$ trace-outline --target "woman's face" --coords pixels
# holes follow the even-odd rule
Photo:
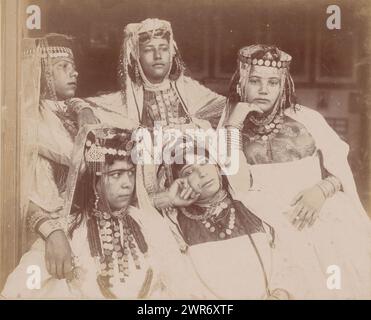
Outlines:
[[[273,107],[279,95],[281,86],[281,77],[279,69],[273,67],[261,66],[253,66],[250,73],[246,90],[247,92],[248,101],[247,102],[256,104],[264,112],[270,111]]]
[[[200,193],[198,200],[206,200],[210,199],[220,190],[221,186],[221,181],[218,167],[214,164],[207,164],[205,159],[201,159],[200,157],[196,158],[195,164],[187,164],[181,169],[180,176],[182,178],[186,178],[189,184],[196,192]]]
[[[143,44],[140,45],[140,62],[144,73],[149,81],[153,83],[158,83],[162,82],[165,77],[168,73],[170,68],[171,62],[170,48],[167,40],[162,38],[155,38]]]
[[[130,204],[135,186],[135,166],[130,162],[126,160],[116,160],[113,164],[107,167],[107,171],[102,175],[102,182],[98,181],[97,185],[97,189],[99,193],[105,196],[110,206],[111,210],[119,210],[126,207]]]
[[[65,100],[74,97],[77,86],[77,81],[78,73],[76,69],[75,65],[72,60],[61,60],[59,59],[53,62],[52,66],[54,85],[56,93],[58,100]]]

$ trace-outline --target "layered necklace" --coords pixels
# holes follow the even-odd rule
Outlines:
[[[98,277],[98,283],[102,284],[106,287],[113,287],[115,270],[117,267],[118,270],[120,282],[124,283],[126,278],[129,277],[129,255],[133,258],[136,269],[141,269],[137,248],[133,231],[130,225],[127,208],[123,208],[123,209],[109,213],[93,209],[93,214],[95,217],[98,228],[101,248],[100,265],[100,274]]]
[[[144,94],[146,102],[148,105],[153,115],[153,121],[160,122],[162,126],[176,127],[178,125],[183,125],[189,121],[188,117],[180,112],[182,105],[180,100],[173,88],[170,87],[164,90],[150,91],[146,90]]]
[[[252,115],[249,118],[249,120],[253,125],[248,128],[249,139],[253,141],[260,140],[266,141],[270,138],[274,136],[279,133],[283,126],[284,119],[283,113],[278,110],[279,103],[276,103],[275,107],[269,115],[264,117],[260,119]]]
[[[235,224],[235,210],[236,209],[231,206],[229,208],[228,206],[228,211],[225,215],[229,215],[229,219],[228,224],[226,227],[225,224],[218,221],[220,219],[213,219],[213,217],[207,220],[202,221],[202,222],[205,227],[205,228],[209,230],[209,232],[213,233],[217,232],[218,235],[220,239],[223,239],[227,237],[227,236],[231,236],[233,232]]]
[[[181,206],[181,212],[187,217],[192,220],[200,221],[207,230],[212,234],[217,233],[219,238],[222,239],[232,235],[234,229],[235,223],[235,209],[230,198],[228,197],[228,193],[224,190],[220,190],[211,202],[203,204],[198,204],[199,207],[204,208],[204,212],[201,214],[195,214],[190,212],[185,208]],[[221,220],[229,215],[229,218],[227,226]]]

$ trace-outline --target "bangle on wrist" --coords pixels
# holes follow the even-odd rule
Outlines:
[[[316,185],[321,191],[325,199],[326,198],[327,199],[326,191],[324,190],[320,184],[321,183],[317,183]]]
[[[332,197],[335,193],[336,191],[334,185],[327,180],[325,179],[323,183],[324,183],[327,189],[328,189],[329,197]]]
[[[228,136],[226,137],[228,150],[230,155],[232,154],[231,150],[234,149],[236,149],[240,151],[243,149],[242,146],[242,134],[240,130],[236,132],[236,129],[232,130],[227,130],[226,135]]]
[[[50,217],[49,213],[46,212],[40,209],[41,210],[31,213],[27,219],[28,220],[27,223],[28,228],[31,232],[36,233],[38,225],[40,225],[40,222],[50,219]]]
[[[37,231],[41,236],[45,241],[54,231],[60,230],[63,231],[63,227],[59,220],[54,219],[50,219],[45,221],[40,224]]]
[[[335,193],[341,190],[342,187],[341,182],[337,177],[333,176],[330,176],[324,179],[324,180],[328,181],[333,187],[334,189],[334,193]]]
[[[325,179],[323,180],[322,180],[316,185],[320,188],[324,195],[326,199],[331,197],[335,194],[336,190],[333,184],[328,181]]]

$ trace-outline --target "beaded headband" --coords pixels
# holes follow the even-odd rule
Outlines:
[[[86,148],[85,155],[85,159],[87,163],[103,163],[106,161],[105,157],[107,155],[123,157],[127,157],[131,156],[131,152],[134,146],[134,141],[132,141],[130,136],[128,132],[115,133],[108,131],[102,130],[98,130],[94,132],[95,136],[95,141],[88,139],[85,144]],[[113,139],[117,139],[118,137],[117,144],[121,144],[126,140],[128,140],[125,145],[124,149],[120,149],[109,146],[109,142],[114,141]]]
[[[276,49],[278,56],[277,58],[273,57],[272,54],[269,54],[268,58],[253,58],[254,53],[261,48],[254,45],[255,46],[250,46],[240,49],[238,56],[239,61],[246,66],[249,65],[254,65],[272,67],[279,68],[277,69],[284,68],[288,68],[291,62],[292,58],[290,55],[278,49]]]
[[[73,54],[71,49],[66,47],[52,46],[54,47],[51,47],[43,48],[42,54],[45,56],[47,55],[52,58],[72,58],[73,60]]]
[[[36,49],[36,52],[41,53],[41,57],[44,58],[48,56],[52,58],[67,58],[72,59],[74,58],[72,50],[70,48],[66,47],[52,46],[54,47],[44,47]],[[25,58],[26,57],[34,55],[35,51],[34,49],[27,49],[29,50],[24,50],[23,54]]]
[[[121,149],[110,148],[102,147],[98,144],[92,143],[89,139],[86,143],[86,145],[89,149],[86,154],[86,161],[89,162],[105,162],[105,155],[116,155],[124,157],[127,157],[131,155],[131,151],[132,147],[128,141],[126,148],[125,146],[125,150]]]

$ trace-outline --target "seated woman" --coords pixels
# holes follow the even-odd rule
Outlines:
[[[319,113],[311,109],[294,103],[294,84],[289,72],[291,56],[274,46],[254,45],[240,49],[238,56],[238,68],[232,80],[229,99],[232,103],[226,109],[221,125],[240,130],[240,144],[234,144],[242,150],[248,163],[252,178],[252,185],[244,188],[245,198],[251,207],[258,212],[276,229],[277,233],[291,237],[290,250],[293,258],[299,260],[304,247],[310,247],[317,255],[322,272],[330,278],[332,266],[338,267],[338,283],[336,290],[332,290],[337,297],[346,298],[369,298],[371,293],[371,233],[370,220],[360,202],[352,174],[347,161],[348,145],[338,137]],[[325,283],[314,293],[313,298],[326,298],[331,289]],[[243,100],[251,105],[247,108],[234,102]],[[303,260],[302,271],[308,270],[308,262]],[[260,109],[259,113],[249,111],[251,107]]]
[[[59,280],[51,276],[47,271],[44,259],[45,252],[41,238],[37,241],[29,252],[24,255],[19,265],[9,277],[2,293],[5,298],[133,298],[166,297],[175,297],[190,298],[178,279],[178,275],[172,276],[174,270],[182,272],[183,261],[177,261],[178,250],[171,251],[172,236],[167,230],[156,212],[143,212],[135,207],[136,201],[136,168],[130,158],[133,145],[130,131],[114,128],[97,128],[88,132],[82,143],[77,139],[74,156],[84,159],[75,162],[76,167],[71,169],[68,179],[69,188],[65,209],[71,214],[58,221],[65,224],[65,231],[69,236],[70,244],[74,257],[74,269],[66,279]],[[30,285],[28,270],[29,266],[37,267],[40,275],[39,288]],[[82,169],[78,178],[75,169]]]
[[[131,23],[125,26],[119,61],[118,73],[121,90],[113,93],[82,99],[73,99],[73,104],[76,110],[90,109],[101,122],[116,126],[122,126],[124,121],[122,117],[126,118],[126,126],[134,128],[141,126],[150,129],[153,141],[152,129],[157,131],[160,129],[166,131],[176,128],[183,131],[189,128],[197,128],[210,129],[210,124],[215,128],[218,123],[226,102],[225,97],[213,92],[188,76],[186,68],[175,40],[173,30],[170,22],[158,19],[147,19],[138,23]],[[159,191],[158,185],[148,182],[149,177],[155,176],[156,166],[145,165],[141,168],[144,172],[146,189],[152,197]]]
[[[60,216],[63,205],[66,183],[75,136],[80,128],[87,124],[93,124],[97,122],[92,112],[87,108],[76,110],[69,101],[74,97],[78,82],[78,74],[75,63],[74,51],[76,44],[71,37],[61,34],[48,34],[41,38],[27,38],[22,40],[23,54],[21,64],[21,117],[20,174],[22,178],[20,182],[20,199],[22,234],[21,233],[22,253],[28,250],[30,246],[38,236],[45,240],[47,267],[55,266],[47,271],[57,278],[64,278],[66,273],[71,272],[71,252],[67,238],[53,218]]]
[[[232,196],[226,176],[222,176],[221,170],[218,165],[209,163],[208,152],[204,152],[205,156],[194,154],[193,148],[185,147],[184,152],[178,153],[180,158],[175,157],[172,167],[172,174],[174,181],[170,184],[167,194],[169,196],[168,203],[162,203],[162,207],[167,207],[168,217],[177,225],[187,247],[186,253],[200,280],[208,291],[208,298],[229,299],[287,299],[292,297],[286,290],[274,288],[278,283],[282,284],[287,278],[278,272],[285,271],[278,259],[274,254],[275,236],[273,228],[267,224],[249,210],[243,203]],[[183,193],[189,191],[188,184],[196,195],[186,200]],[[286,288],[290,290],[295,281],[290,282]]]

